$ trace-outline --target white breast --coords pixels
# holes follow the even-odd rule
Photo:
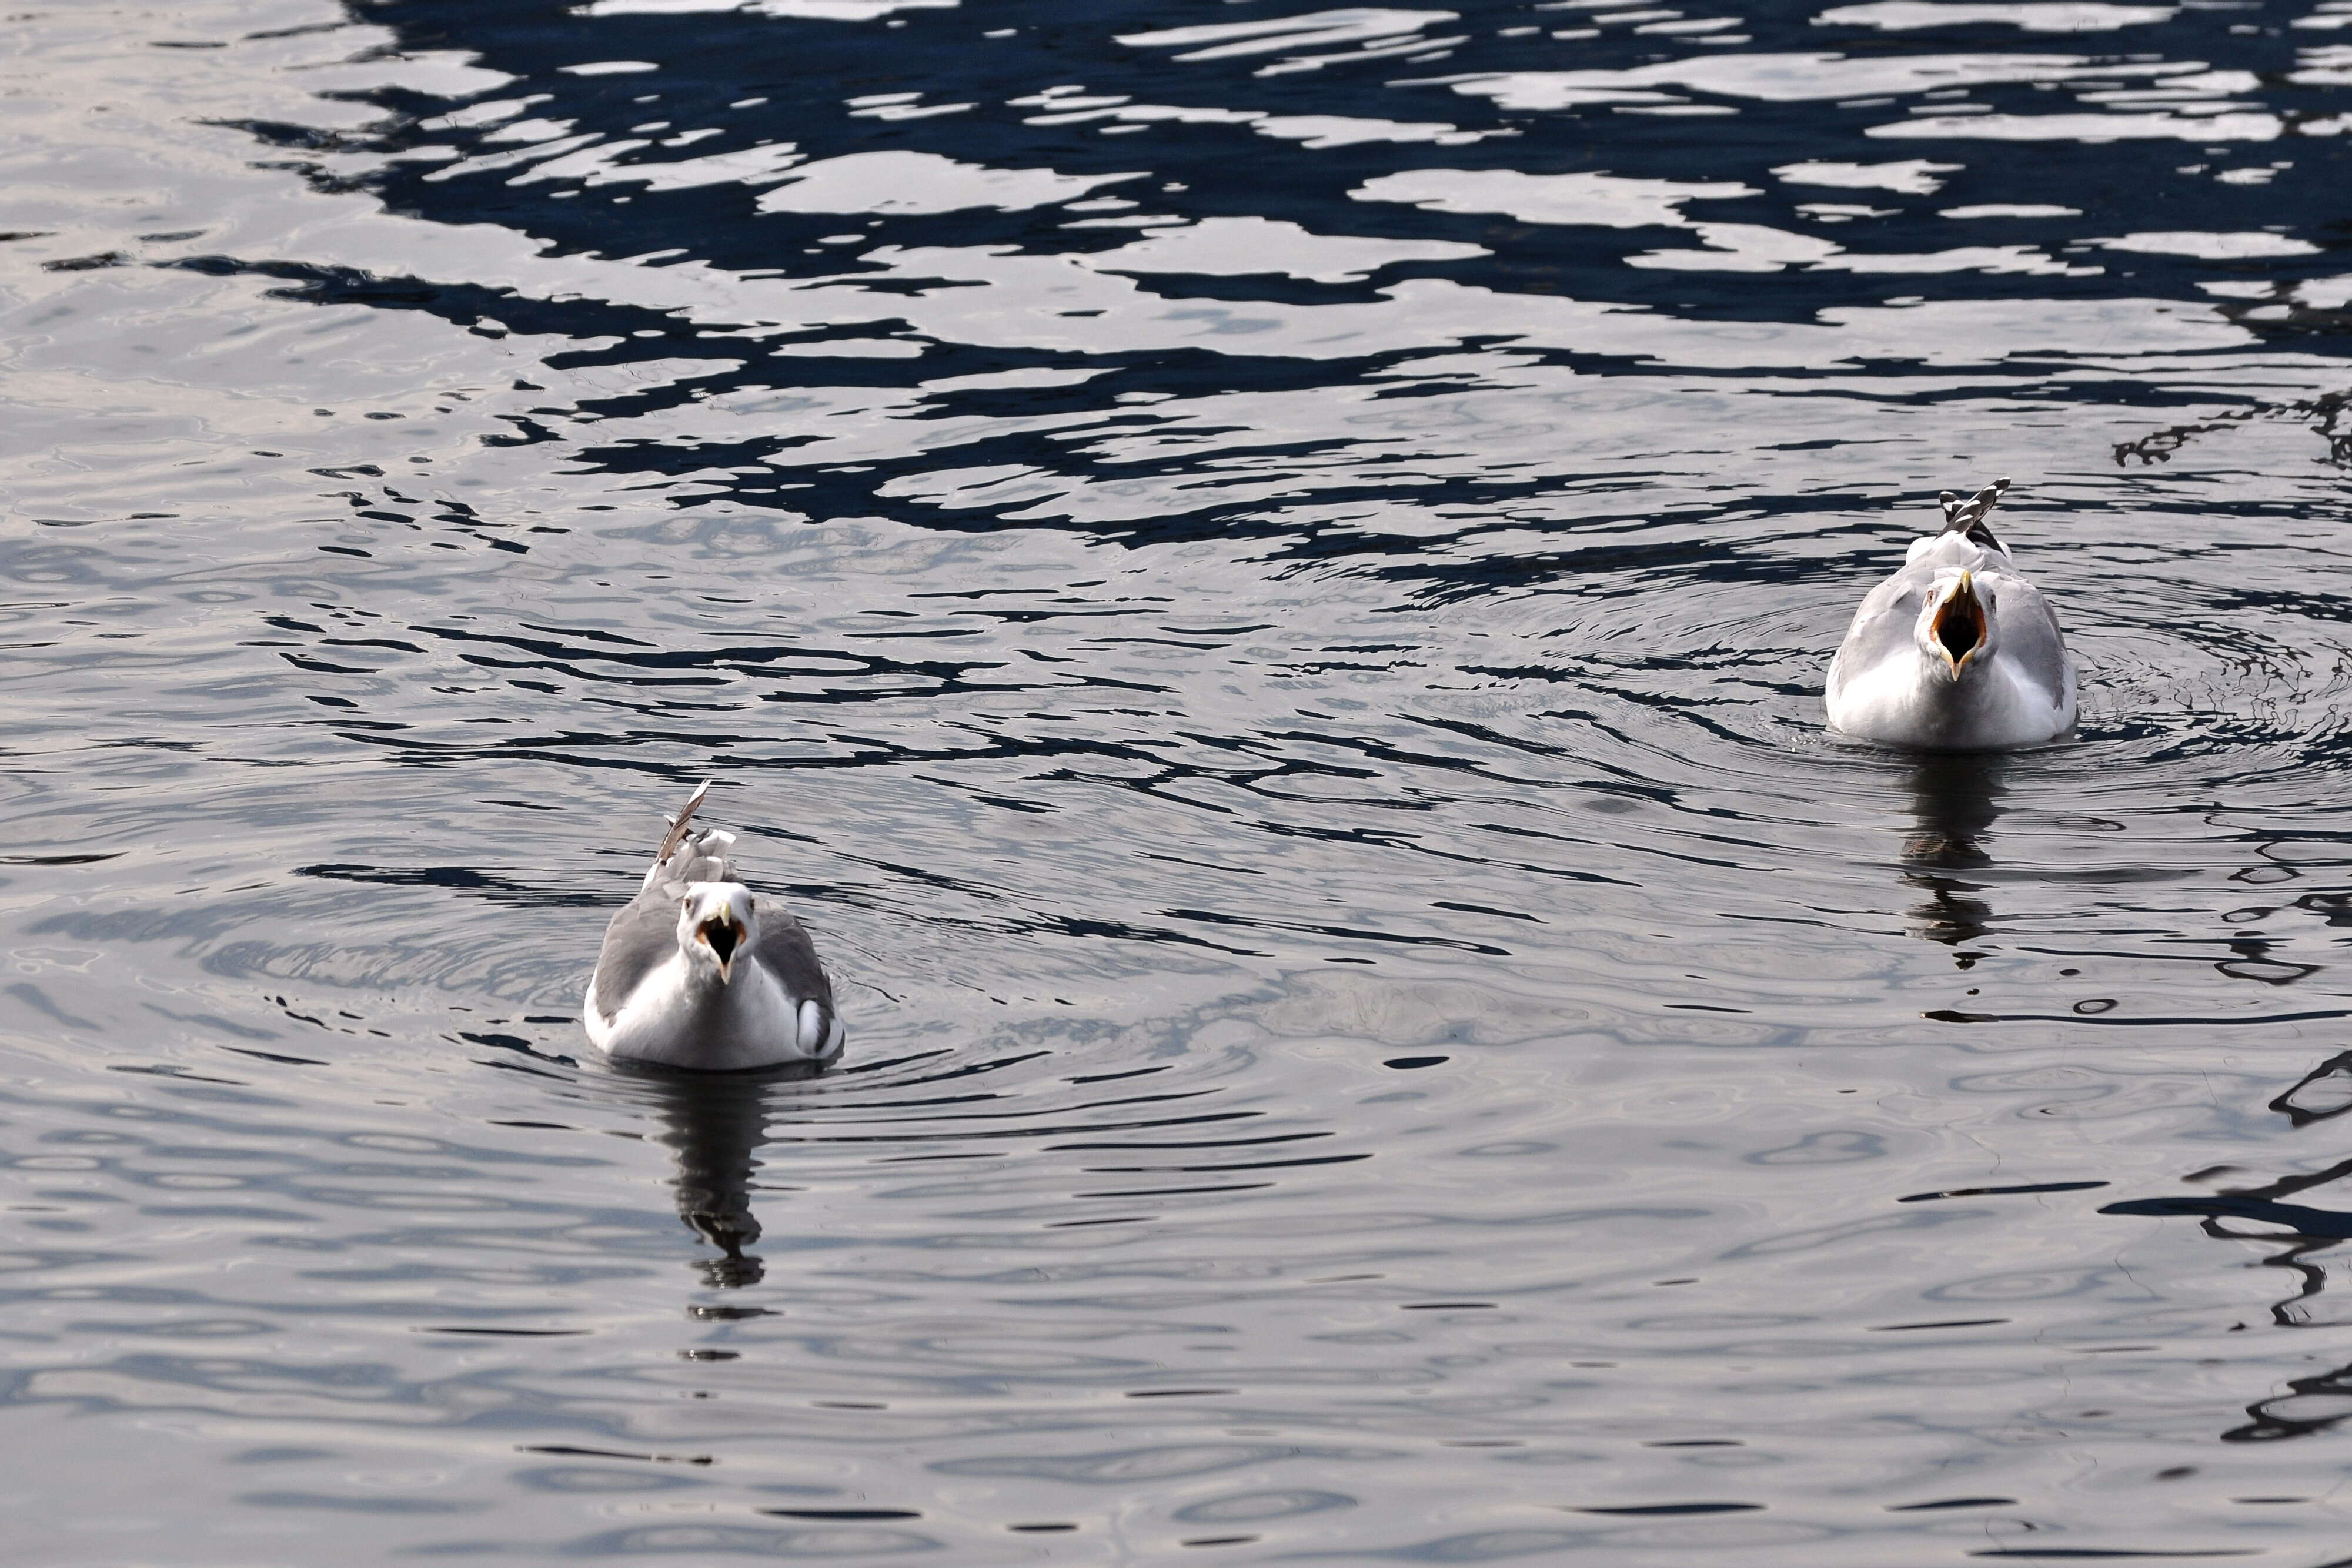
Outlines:
[[[591,990],[586,1028],[592,1041],[609,1055],[702,1070],[744,1069],[829,1055],[839,1050],[845,1031],[836,1017],[828,1031],[823,1007],[793,996],[768,969],[752,961],[739,966],[730,985],[698,971],[681,952],[669,957],[638,984],[610,1024],[604,1023],[600,1000]]]

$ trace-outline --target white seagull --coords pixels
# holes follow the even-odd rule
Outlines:
[[[593,1043],[611,1056],[700,1070],[740,1070],[793,1061],[827,1061],[840,1053],[846,1032],[811,939],[797,920],[731,878],[725,853],[735,836],[717,829],[690,833],[691,819],[711,786],[706,780],[674,820],[637,894],[610,921],[586,997],[586,1030]]]
[[[1910,544],[1905,566],[1866,595],[1828,670],[1825,698],[1829,721],[1835,728],[1857,737],[1916,749],[1948,751],[2011,749],[2053,740],[2072,728],[2077,713],[2076,674],[2054,615],[2037,589],[2016,571],[2010,550],[1994,536],[1985,520],[2011,481],[2003,477],[1965,500],[1948,490],[1941,495],[1943,529]]]

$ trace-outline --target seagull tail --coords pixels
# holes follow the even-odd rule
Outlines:
[[[1948,490],[1938,496],[1945,519],[1942,533],[1963,533],[1971,541],[1990,549],[2005,549],[1986,521],[1991,511],[2002,497],[2012,480],[2004,476],[1966,499]]]

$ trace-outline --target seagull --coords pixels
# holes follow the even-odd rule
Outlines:
[[[1825,698],[1829,722],[1837,729],[1860,737],[1926,751],[2010,750],[2054,739],[2070,730],[2076,717],[2076,676],[2055,617],[2039,591],[2015,570],[2011,553],[1985,521],[2011,482],[2004,476],[1965,500],[1948,490],[1939,497],[1945,518],[1941,531],[1911,543],[1903,567],[1866,595],[1828,670]]]
[[[840,1052],[846,1033],[813,944],[800,922],[731,878],[726,853],[735,836],[719,830],[690,831],[691,819],[711,786],[706,780],[671,823],[638,894],[611,919],[586,996],[586,1030],[592,1042],[610,1056],[699,1070],[740,1070],[793,1061],[827,1061]]]

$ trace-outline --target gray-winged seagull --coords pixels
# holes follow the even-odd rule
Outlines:
[[[1965,500],[1948,490],[1941,495],[1943,529],[1910,544],[1905,566],[1866,595],[1828,670],[1825,702],[1831,725],[1851,735],[1907,747],[1947,751],[2007,749],[2049,741],[2071,729],[2076,716],[2076,675],[2054,615],[2037,589],[2016,571],[2011,554],[1985,520],[2011,481],[2003,477]]]
[[[710,787],[705,781],[672,822],[638,893],[610,921],[586,997],[586,1030],[593,1043],[612,1056],[703,1070],[735,1070],[833,1058],[842,1048],[845,1031],[809,935],[794,917],[731,878],[726,853],[735,836],[719,830],[690,831],[691,819]]]

